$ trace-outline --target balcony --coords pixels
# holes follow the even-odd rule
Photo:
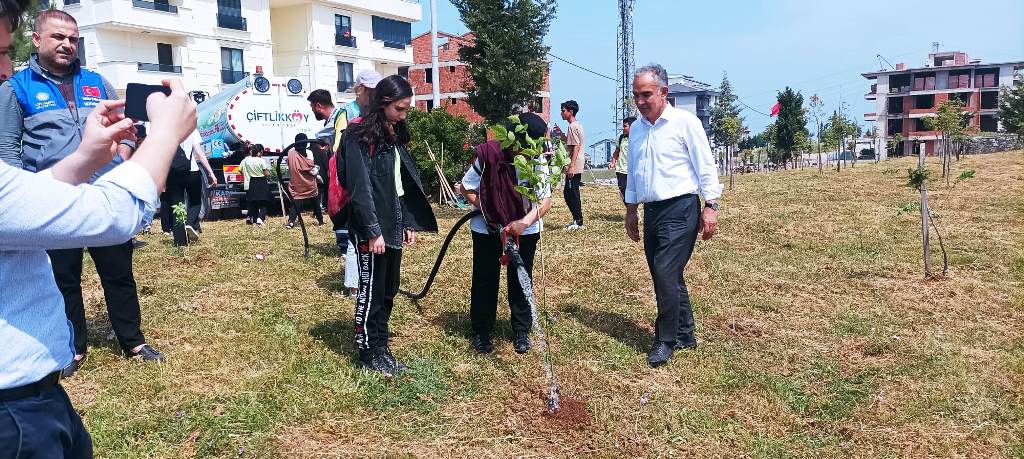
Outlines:
[[[181,66],[172,65],[164,64],[159,64],[138,62],[137,67],[139,71],[156,72],[168,73],[177,74],[181,74],[182,72]]]
[[[352,88],[354,85],[354,81],[337,81],[337,91],[340,92],[345,92]]]
[[[165,2],[154,2],[142,0],[132,0],[132,6],[135,8],[140,8],[166,12],[174,14],[178,14],[178,10],[177,6],[171,5]]]
[[[64,6],[66,6],[79,5],[81,0],[65,0],[64,2]]]
[[[406,48],[407,44],[403,42],[393,41],[382,41],[384,47],[393,49],[402,50]]]
[[[229,15],[219,14],[217,16],[217,26],[221,28],[237,30],[243,31],[247,31],[247,21],[245,17]]]
[[[234,70],[226,69],[221,69],[221,80],[223,84],[233,84],[246,78],[250,75],[249,72],[238,71]]]
[[[336,32],[335,39],[335,45],[339,46],[343,46],[357,48],[357,41],[355,36],[337,33]]]

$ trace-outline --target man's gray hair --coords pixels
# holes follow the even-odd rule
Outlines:
[[[649,74],[655,78],[658,82],[660,87],[668,87],[668,76],[666,70],[659,64],[651,63],[644,66],[637,70],[634,76],[639,76],[645,74]]]

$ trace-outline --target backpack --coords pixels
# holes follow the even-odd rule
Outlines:
[[[346,113],[343,111],[336,117],[334,126],[330,126],[317,133],[316,137],[327,145],[334,154],[334,159],[328,162],[328,202],[327,209],[329,216],[333,217],[340,212],[347,204],[349,200],[349,195],[341,179],[344,173],[344,155],[341,147],[343,134],[348,125]]]
[[[181,174],[188,173],[191,169],[191,159],[187,157],[185,151],[179,145],[172,159],[169,170],[169,174]]]

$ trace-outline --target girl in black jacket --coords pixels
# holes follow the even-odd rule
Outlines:
[[[413,98],[412,86],[403,78],[395,75],[383,79],[377,84],[369,111],[361,118],[355,119],[344,135],[345,181],[351,199],[347,207],[349,230],[356,242],[359,274],[359,284],[355,307],[355,333],[360,365],[389,376],[397,375],[406,367],[397,361],[388,347],[388,324],[399,285],[402,246],[415,243],[415,231],[437,231],[437,223],[423,189],[415,163],[406,148],[410,138],[405,119]]]

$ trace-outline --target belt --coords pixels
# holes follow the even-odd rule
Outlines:
[[[687,199],[695,198],[698,196],[692,193],[688,193],[672,197],[657,201],[653,201],[644,203],[646,209],[648,207],[653,208],[662,207],[673,203],[680,200]]]
[[[58,370],[50,374],[38,381],[21,386],[5,389],[0,389],[0,402],[5,402],[17,400],[37,395],[57,385],[62,372]]]

